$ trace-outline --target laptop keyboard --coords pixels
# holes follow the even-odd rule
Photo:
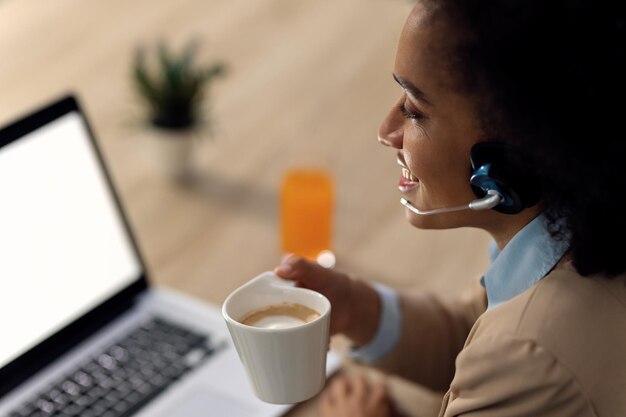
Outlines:
[[[9,413],[9,417],[46,417],[50,416],[67,417],[73,416],[88,417],[123,417],[132,415],[151,399],[164,390],[172,383],[201,363],[216,350],[210,346],[207,336],[189,330],[160,318],[153,318],[111,345],[64,377],[54,383],[49,389],[35,396],[21,407]]]

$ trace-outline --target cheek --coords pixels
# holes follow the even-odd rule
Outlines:
[[[437,152],[432,140],[421,132],[412,127],[404,130],[403,155],[408,167],[415,176],[422,182],[428,182],[428,178],[432,176],[436,171],[438,163]]]
[[[423,191],[432,196],[436,195],[445,200],[456,201],[459,196],[472,197],[473,193],[469,184],[470,177],[469,156],[465,157],[458,149],[448,149],[444,147],[434,147],[430,138],[424,141],[412,143],[406,150],[405,160],[412,172],[419,180]]]
[[[454,177],[458,177],[459,173],[464,172],[464,169],[460,169],[460,162],[464,162],[452,156],[455,154],[448,149],[432,145],[433,140],[428,139],[412,142],[405,150],[405,159],[409,168],[412,172],[424,185],[448,181]]]

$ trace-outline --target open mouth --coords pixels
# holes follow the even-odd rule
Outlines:
[[[397,162],[401,167],[402,177],[408,181],[413,182],[419,182],[418,178],[413,175],[407,166],[405,161],[400,152],[397,155]]]

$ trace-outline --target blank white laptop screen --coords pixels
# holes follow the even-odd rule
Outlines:
[[[11,335],[0,342],[0,367],[10,362],[136,280],[141,272],[141,265],[132,246],[90,139],[88,130],[78,112],[72,112],[30,133],[26,137],[0,148],[0,255],[0,334]]]

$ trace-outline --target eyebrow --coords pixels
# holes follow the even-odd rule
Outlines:
[[[426,97],[425,93],[411,83],[411,82],[400,77],[393,73],[393,77],[396,82],[412,96],[416,99],[425,103],[432,106],[432,104]]]

